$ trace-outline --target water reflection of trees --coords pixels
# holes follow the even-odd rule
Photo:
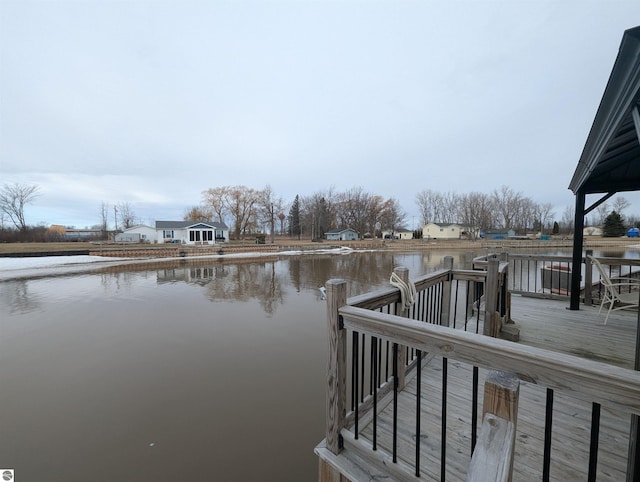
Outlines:
[[[20,280],[7,281],[0,284],[0,306],[5,307],[1,311],[11,314],[24,314],[36,310],[40,308],[40,304],[36,296],[29,294],[29,280],[18,279]]]
[[[171,266],[157,271],[158,283],[174,282],[181,281],[201,286],[206,288],[206,297],[212,301],[242,301],[257,300],[267,314],[273,314],[278,306],[284,302],[284,293],[282,280],[276,266],[280,261],[275,259],[266,261],[256,261],[202,265]]]
[[[107,273],[103,272],[99,273],[100,279],[100,283],[105,292],[130,292],[134,284],[141,276],[145,277],[145,272],[119,271],[112,271]]]
[[[369,252],[367,253],[354,253],[347,255],[320,255],[296,257],[288,260],[290,276],[290,280],[297,291],[308,289],[317,290],[330,279],[337,278],[348,280],[349,296],[369,291],[373,288],[387,284],[391,273],[395,266],[399,264],[394,254],[387,252]],[[413,277],[421,273],[412,273]],[[422,257],[422,253],[414,256]]]
[[[348,280],[348,296],[364,293],[388,284],[391,273],[396,266],[403,266],[409,268],[411,277],[416,277],[432,271],[441,267],[444,257],[454,255],[454,265],[458,265],[464,260],[465,252],[455,253],[440,251],[435,256],[429,251],[399,253],[380,251],[378,252],[367,252],[353,253],[346,255],[317,255],[292,258],[288,260],[291,282],[297,291],[308,289],[317,290],[319,295],[318,288],[324,285],[329,279],[336,278]]]

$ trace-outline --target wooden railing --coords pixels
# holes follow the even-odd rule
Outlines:
[[[394,403],[393,412],[397,413],[398,393],[404,386],[404,377],[411,373],[419,380],[421,367],[435,357],[443,357],[443,380],[446,380],[447,359],[468,363],[474,367],[474,390],[477,394],[477,367],[516,374],[518,378],[546,387],[552,406],[554,390],[566,392],[573,397],[593,403],[594,411],[603,403],[629,414],[640,415],[640,373],[630,370],[481,335],[476,330],[466,331],[467,325],[456,324],[455,307],[469,304],[465,294],[463,303],[456,301],[456,283],[483,284],[485,296],[485,318],[506,317],[501,311],[509,305],[506,290],[509,268],[494,257],[487,260],[487,268],[496,267],[496,280],[491,280],[491,271],[459,271],[447,268],[414,280],[421,297],[414,308],[404,312],[398,308],[400,294],[397,288],[387,288],[377,292],[346,299],[346,281],[330,280],[326,285],[329,340],[326,440],[316,450],[320,458],[320,480],[335,480],[340,469],[329,464],[324,454],[337,455],[345,451],[394,480],[413,480],[420,475],[420,424],[418,408],[415,441],[416,458],[413,465],[396,458],[395,439],[392,452],[381,450],[376,443],[376,417],[382,406]],[[471,480],[507,480],[511,477],[515,428],[517,420],[517,385],[511,375],[506,384],[495,383],[495,376],[490,375],[485,386],[484,418],[468,473],[473,474]],[[373,442],[361,440],[359,435],[363,422],[373,423]],[[476,445],[476,420],[474,415],[472,422],[472,448]],[[446,442],[443,435],[442,461],[444,473]],[[545,465],[551,450],[549,438],[549,447],[545,444]],[[479,309],[480,304],[477,298],[470,303]],[[505,412],[504,399],[510,400]],[[487,391],[497,393],[502,395],[487,395]],[[477,292],[474,287],[466,293]]]
[[[570,294],[572,260],[571,256],[549,255],[515,254],[509,254],[508,258],[510,266],[510,280],[508,288],[511,293],[535,297],[558,299],[568,299]],[[581,269],[581,282],[582,299],[585,304],[589,305],[600,300],[602,295],[602,291],[597,273],[586,260],[586,256],[582,258]],[[640,276],[640,260],[622,258],[602,257],[597,259],[608,269],[610,277],[621,276]],[[591,250],[586,250],[587,255],[593,254]]]

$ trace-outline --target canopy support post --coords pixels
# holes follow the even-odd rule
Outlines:
[[[571,282],[570,305],[570,310],[579,310],[580,300],[580,289],[583,245],[585,200],[585,193],[581,190],[577,190],[576,197],[574,226]]]

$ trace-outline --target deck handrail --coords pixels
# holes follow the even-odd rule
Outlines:
[[[351,352],[363,357],[360,367],[364,367],[365,338],[367,353],[371,353],[371,363],[378,347],[393,345],[395,358],[400,347],[418,356],[404,366],[398,366],[398,373],[416,368],[437,357],[442,357],[444,383],[448,358],[473,366],[475,392],[478,367],[515,373],[521,379],[547,388],[547,404],[553,403],[553,391],[563,392],[575,399],[591,403],[599,418],[600,404],[637,417],[640,413],[640,372],[574,356],[462,331],[445,323],[411,319],[410,314],[389,310],[388,305],[401,302],[399,290],[392,287],[346,299],[346,281],[332,280],[327,283],[330,339],[329,395],[327,409],[327,437],[317,454],[339,454],[343,447],[397,480],[413,480],[412,470],[419,476],[418,457],[413,468],[406,459],[389,462],[391,451],[376,450],[375,434],[377,407],[395,401],[399,375],[383,376],[383,384],[378,383],[369,395],[355,387],[355,406],[347,407],[347,365],[357,365],[358,360],[347,357],[347,330],[353,342]],[[509,295],[507,283],[510,275],[508,262],[491,256],[483,263],[474,265],[488,270],[457,270],[446,268],[414,280],[416,287],[425,290],[440,289],[447,283],[448,289],[454,290],[452,281],[473,283],[487,288],[484,299],[485,327],[490,312],[502,322],[509,318]],[[362,424],[372,423],[373,440],[358,437],[358,417]],[[472,454],[476,439],[475,413],[472,417]],[[545,470],[548,471],[548,443],[545,437]],[[508,453],[514,446],[506,440],[501,445]],[[598,431],[597,421],[592,421],[592,435]],[[626,266],[629,260],[614,260],[617,265]],[[445,463],[444,444],[440,460]],[[344,298],[335,298],[335,293],[343,293]],[[494,281],[488,281],[494,268]],[[478,299],[474,309],[481,311]],[[419,437],[414,442],[418,451]],[[421,379],[418,368],[416,380]],[[438,311],[442,306],[433,306]]]
[[[511,266],[510,270],[511,274],[509,289],[512,293],[527,296],[561,299],[569,299],[569,292],[572,264],[572,256],[527,254],[509,253],[508,258]],[[590,263],[586,263],[586,256],[593,254],[592,250],[587,250],[581,261],[583,301],[586,305],[592,305],[592,295],[598,295],[598,282],[596,273],[592,271]],[[604,257],[596,258],[609,269],[612,273],[618,270],[633,272],[640,271],[640,260],[624,258]],[[482,258],[476,258],[476,263]]]
[[[640,372],[600,362],[548,350],[477,335],[441,326],[421,323],[393,315],[387,315],[349,306],[343,306],[338,311],[346,328],[380,337],[396,343],[407,345],[420,350],[492,370],[496,369],[517,373],[521,379],[557,390],[571,393],[574,397],[585,401],[609,404],[625,412],[640,415]]]
[[[388,287],[346,299],[346,280],[330,280],[326,285],[330,354],[328,360],[327,434],[324,447],[334,454],[340,453],[342,447],[349,443],[351,430],[357,435],[360,422],[373,418],[375,424],[378,400],[384,405],[398,391],[403,389],[405,378],[419,373],[421,362],[434,357],[434,353],[416,351],[414,346],[402,343],[383,346],[383,342],[370,332],[351,330],[347,344],[347,330],[340,309],[345,306],[382,316],[390,316],[423,324],[432,324],[467,330],[470,320],[477,333],[480,326],[480,313],[484,312],[485,319],[491,318],[491,337],[499,329],[508,305],[507,296],[508,263],[491,256],[483,270],[453,270],[453,259],[445,260],[445,267],[413,280],[418,295],[416,305],[407,310],[402,309],[400,289]],[[399,277],[408,281],[408,269],[399,267],[394,270]],[[463,313],[464,326],[455,327],[459,313]],[[481,309],[481,297],[485,295],[484,309]]]
[[[603,404],[628,414],[640,415],[640,372],[556,352],[462,331],[457,329],[346,304],[346,281],[332,280],[327,283],[330,347],[328,375],[329,388],[327,400],[327,430],[324,446],[330,453],[339,454],[345,446],[350,453],[357,453],[359,457],[369,454],[368,462],[387,471],[389,453],[375,449],[375,437],[373,443],[358,438],[358,409],[362,422],[376,419],[376,400],[383,406],[395,397],[394,393],[398,390],[397,375],[376,386],[373,394],[365,399],[357,399],[349,412],[347,405],[347,331],[352,332],[354,341],[365,337],[382,345],[383,341],[393,344],[395,354],[398,347],[403,346],[418,353],[416,368],[421,365],[421,354],[428,354],[428,358],[442,357],[444,364],[449,359],[492,370],[500,370],[516,373],[520,379],[545,387],[550,391],[565,392],[574,398],[596,405]],[[398,480],[410,479],[412,467],[401,461],[395,461],[387,473]],[[355,344],[351,351],[359,352]]]

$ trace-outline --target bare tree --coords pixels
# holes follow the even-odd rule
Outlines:
[[[122,229],[127,229],[134,226],[138,219],[133,208],[128,201],[119,203],[117,211],[119,215],[121,223]]]
[[[262,222],[269,226],[270,236],[270,240],[272,244],[275,242],[275,221],[278,215],[283,209],[283,200],[275,196],[270,185],[266,185],[263,190],[257,192],[260,215]]]
[[[423,225],[429,223],[451,223],[458,222],[457,216],[460,205],[460,196],[453,192],[441,193],[430,190],[424,190],[416,195],[416,202],[420,211]]]
[[[423,225],[427,224],[431,222],[437,222],[433,208],[435,204],[435,197],[439,194],[431,190],[423,190],[416,195],[416,203],[419,209]]]
[[[38,195],[38,185],[27,185],[15,183],[13,184],[5,184],[0,190],[0,209],[11,221],[17,229],[23,232],[27,230],[27,226],[24,213],[25,206],[31,203]]]
[[[572,232],[574,228],[574,223],[575,211],[572,206],[566,206],[561,220],[561,228],[564,234],[568,234]]]
[[[450,224],[458,222],[457,215],[460,201],[460,197],[456,193],[449,191],[449,192],[442,194],[440,198],[440,207],[439,212],[440,222]]]
[[[404,224],[406,221],[406,213],[402,208],[398,200],[394,198],[390,198],[383,203],[382,209],[380,215],[381,228],[389,230],[394,233],[400,229],[406,227]]]
[[[355,229],[361,237],[367,230],[367,221],[369,216],[373,196],[361,187],[354,187],[337,196],[338,199],[336,209],[338,227]]]
[[[103,233],[103,236],[105,236],[108,230],[108,226],[109,206],[107,202],[103,201],[101,202],[100,211],[100,217],[101,221],[100,224],[100,228]]]
[[[544,228],[547,223],[551,223],[554,216],[553,207],[551,203],[545,203],[536,205],[536,210],[535,214],[536,216],[536,220],[540,226],[540,232],[544,234]]]
[[[620,214],[622,214],[624,210],[630,206],[630,203],[625,197],[621,196],[616,196],[616,197],[613,203],[613,210]]]
[[[207,222],[211,221],[212,214],[207,206],[193,206],[183,215],[183,220],[188,221],[192,221],[196,222],[200,221]]]
[[[259,191],[243,186],[228,187],[225,199],[226,208],[233,219],[233,223],[235,239],[246,236],[245,235],[257,226],[257,211],[256,206],[258,202]]]
[[[398,226],[397,220],[392,219],[393,215],[390,211],[385,219],[385,205],[387,201],[380,195],[371,195],[368,208],[368,213],[366,219],[367,232],[371,233],[374,237],[377,235],[376,230],[376,226],[382,227],[385,222],[390,225]],[[390,229],[394,230],[391,226]]]
[[[500,228],[510,229],[516,227],[516,221],[521,210],[522,206],[522,196],[506,186],[502,186],[499,190],[494,190],[493,197],[496,217]]]
[[[300,199],[301,217],[302,226],[310,231],[305,234],[310,235],[311,239],[321,239],[328,230],[336,226],[336,211],[337,195],[334,191],[333,187],[328,188],[330,189],[318,191],[309,196]]]
[[[491,196],[478,192],[472,192],[461,196],[458,213],[458,219],[466,228],[470,238],[474,240],[478,237],[481,231],[485,231],[492,228],[493,208],[493,202]]]
[[[212,211],[213,215],[217,216],[217,221],[224,224],[224,219],[228,212],[228,205],[227,201],[229,196],[229,187],[218,187],[216,188],[211,188],[202,192],[202,204]]]
[[[597,217],[598,218],[596,222],[597,225],[601,226],[603,225],[606,218],[609,214],[610,212],[609,205],[605,202],[596,207]]]

